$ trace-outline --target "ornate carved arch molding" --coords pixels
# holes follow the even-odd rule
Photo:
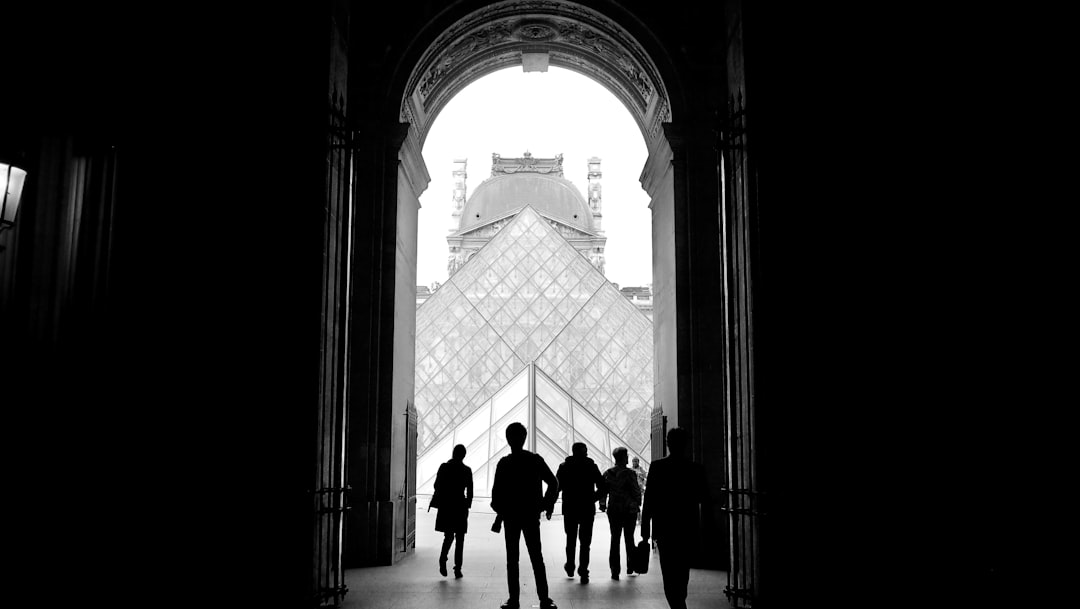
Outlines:
[[[473,81],[493,71],[522,64],[522,53],[546,52],[552,65],[576,71],[592,78],[606,87],[624,103],[650,143],[662,135],[661,124],[672,120],[668,94],[657,69],[644,50],[622,27],[601,14],[582,6],[555,0],[510,0],[478,10],[459,21],[436,39],[424,54],[410,77],[400,112],[400,120],[412,124],[421,142],[425,139],[433,119],[454,95]]]

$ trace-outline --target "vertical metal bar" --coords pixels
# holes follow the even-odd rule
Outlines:
[[[346,405],[348,401],[348,372],[351,303],[350,272],[352,257],[352,223],[353,219],[352,200],[352,153],[353,149],[352,132],[345,130],[344,107],[339,107],[340,130],[339,177],[337,181],[338,191],[335,203],[338,209],[340,232],[337,265],[340,286],[338,324],[342,330],[339,335],[341,347],[338,352],[337,375],[338,396],[333,415],[335,426],[332,442],[333,449],[331,467],[333,485],[340,489],[338,497],[339,510],[331,528],[331,568],[334,574],[334,587],[343,595],[346,591],[342,566],[343,539],[348,487],[345,480],[345,451]],[[340,596],[335,596],[335,606],[341,601]]]
[[[340,104],[330,100],[327,141],[328,156],[326,168],[327,188],[323,233],[326,262],[323,277],[324,299],[322,309],[323,322],[321,344],[323,349],[319,400],[315,429],[316,437],[314,478],[315,490],[312,497],[313,520],[312,569],[312,603],[317,606],[338,606],[346,590],[341,563],[342,537],[347,488],[344,483],[344,435],[347,422],[344,407],[347,396],[348,334],[347,328],[349,304],[348,281],[351,212],[350,207],[351,153],[348,134],[344,129],[344,117]]]
[[[335,550],[334,554],[335,570],[339,575],[341,589],[346,592],[342,567],[342,556],[345,531],[345,510],[349,508],[347,504],[349,487],[346,483],[347,443],[350,421],[346,407],[349,402],[349,371],[351,349],[350,342],[352,319],[351,310],[351,268],[353,259],[354,187],[355,166],[354,145],[355,134],[350,130],[344,130],[342,142],[344,149],[341,159],[343,169],[340,198],[344,252],[341,269],[343,289],[341,296],[341,353],[338,364],[339,368],[340,400],[336,413],[340,428],[335,435],[337,446],[335,453],[336,483],[342,489],[341,504],[343,509],[337,524],[337,531],[333,541]],[[346,120],[342,119],[342,129]]]
[[[535,371],[535,361],[530,361],[528,365],[528,427],[530,431],[528,436],[529,440],[529,450],[536,453],[536,420]]]

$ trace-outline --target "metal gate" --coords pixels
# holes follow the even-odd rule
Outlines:
[[[724,265],[724,314],[726,394],[724,411],[728,446],[722,509],[728,516],[730,536],[730,572],[725,594],[734,609],[750,608],[758,595],[759,585],[758,541],[762,515],[762,495],[757,488],[755,454],[754,387],[752,342],[753,326],[752,272],[749,255],[756,249],[755,186],[753,174],[749,167],[746,137],[746,114],[741,92],[729,98],[726,117],[720,123],[718,146],[721,166],[723,204],[720,210],[722,233],[721,253]]]
[[[405,475],[399,496],[400,504],[405,511],[404,516],[404,530],[402,538],[402,552],[407,552],[416,545],[416,482],[415,475],[410,476],[410,472],[415,473],[417,464],[417,451],[418,425],[417,411],[414,403],[409,401],[405,412],[406,422],[406,437],[405,446],[406,462]]]
[[[344,99],[335,93],[330,101],[327,168],[327,197],[324,221],[324,241],[326,252],[323,280],[323,288],[319,407],[317,422],[315,484],[312,492],[313,526],[311,598],[313,607],[339,607],[347,592],[341,560],[347,490],[344,471],[346,426],[345,407],[347,396],[346,367],[348,348],[347,313],[349,309],[349,282],[348,263],[351,244],[351,138],[345,126]]]

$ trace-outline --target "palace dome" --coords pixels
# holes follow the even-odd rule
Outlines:
[[[592,213],[585,199],[577,188],[567,179],[547,174],[527,172],[493,176],[481,183],[465,203],[461,217],[459,231],[468,229],[529,205],[542,214],[553,217],[591,232],[594,230]]]

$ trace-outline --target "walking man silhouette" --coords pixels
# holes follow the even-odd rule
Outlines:
[[[652,462],[648,475],[641,521],[641,537],[646,541],[654,534],[658,550],[666,598],[671,609],[685,609],[689,576],[689,566],[698,537],[699,504],[705,501],[705,480],[703,467],[689,459],[689,434],[684,430],[675,426],[667,434],[669,457]]]
[[[564,528],[566,535],[566,562],[563,567],[569,577],[573,577],[575,565],[575,547],[580,537],[580,558],[578,562],[578,572],[582,584],[588,584],[589,577],[590,548],[597,501],[605,492],[606,484],[595,462],[587,456],[587,446],[582,442],[577,442],[572,445],[572,453],[559,467],[556,475],[562,497]]]
[[[520,539],[524,537],[535,579],[541,609],[557,609],[556,604],[548,597],[548,586],[542,553],[540,533],[540,513],[546,513],[546,519],[550,520],[559,491],[558,481],[542,457],[523,448],[528,430],[520,423],[515,422],[506,427],[506,438],[511,450],[510,454],[503,457],[498,462],[492,487],[492,508],[502,520],[505,537],[509,599],[501,605],[501,609],[519,609],[519,561]],[[545,493],[542,488],[542,483],[548,485]]]
[[[605,471],[603,476],[607,489],[607,499],[601,498],[600,503],[601,510],[607,510],[611,540],[609,556],[609,564],[612,580],[618,580],[620,575],[620,537],[624,538],[627,563],[627,575],[633,575],[631,556],[635,543],[634,536],[641,499],[641,492],[635,472],[627,467],[629,453],[625,447],[618,447],[612,452],[616,465]]]

